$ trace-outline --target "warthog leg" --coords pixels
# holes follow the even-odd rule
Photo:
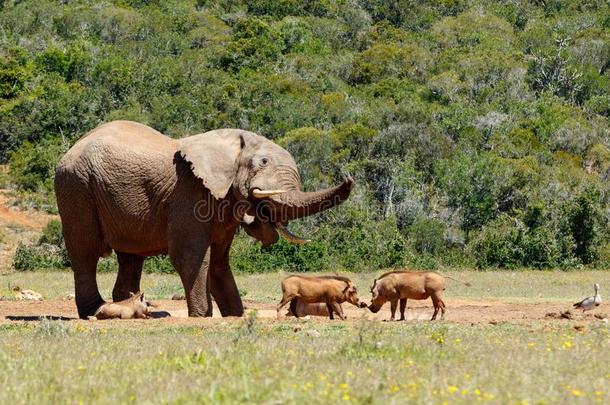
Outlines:
[[[405,298],[401,299],[400,300],[400,321],[404,321],[405,319],[405,312],[407,304],[407,299]]]

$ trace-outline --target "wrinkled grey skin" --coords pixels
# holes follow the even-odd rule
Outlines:
[[[113,301],[128,299],[130,291],[139,291],[144,257],[167,253],[184,286],[189,316],[212,316],[211,296],[213,296],[223,316],[242,316],[243,306],[229,265],[228,254],[235,233],[241,225],[249,235],[268,245],[278,241],[278,229],[293,219],[313,214],[341,203],[349,196],[353,180],[347,179],[336,187],[309,193],[300,191],[300,180],[295,162],[288,152],[265,138],[250,132],[236,129],[222,129],[177,140],[171,139],[144,125],[127,121],[116,121],[99,126],[77,142],[58,163],[55,178],[55,188],[64,237],[74,273],[77,307],[81,319],[91,315],[103,304],[96,281],[96,266],[99,259],[113,250],[118,254],[119,270],[113,293]],[[283,190],[280,194],[256,198],[252,194],[262,190]]]

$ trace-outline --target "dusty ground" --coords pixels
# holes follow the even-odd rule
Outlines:
[[[0,242],[0,271],[6,271],[10,266],[16,248],[19,242],[27,242],[34,238],[39,236],[40,232],[48,222],[49,220],[59,218],[56,216],[33,210],[19,210],[9,206],[8,199],[9,190],[0,189],[0,228],[2,235]]]
[[[467,324],[530,323],[555,320],[570,321],[569,319],[561,318],[560,313],[570,309],[569,303],[510,303],[499,301],[455,299],[447,299],[446,322]],[[79,322],[93,322],[77,320],[77,312],[73,300],[48,300],[44,301],[0,301],[0,323],[37,320],[41,317],[49,317],[55,319],[73,320]],[[159,322],[182,325],[196,325],[222,321],[235,322],[238,318],[221,318],[219,311],[215,306],[213,319],[204,319],[188,318],[185,301],[156,300],[155,319],[148,322]],[[343,304],[344,309],[349,321],[359,320],[363,318],[385,320],[390,317],[389,303],[377,314],[372,314],[368,310],[355,308],[348,304]],[[407,310],[407,320],[412,322],[429,320],[434,310],[429,303],[422,301],[410,301]],[[246,302],[246,312],[256,310],[257,318],[276,321],[275,303]],[[600,321],[600,318],[607,318],[608,314],[598,310],[583,315],[580,311],[571,311],[571,321],[580,322]],[[311,322],[331,322],[326,317],[311,317]],[[113,321],[128,324],[141,321]],[[284,322],[292,318],[284,318]]]

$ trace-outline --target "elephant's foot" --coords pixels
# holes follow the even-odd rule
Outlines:
[[[187,297],[188,315],[190,317],[212,317],[213,313],[213,310],[211,302],[207,303],[200,303],[202,302],[194,303],[188,303],[188,299]]]
[[[188,311],[188,316],[191,317],[212,317],[213,315],[212,308],[211,306],[208,308],[189,308]]]
[[[88,319],[88,317],[93,316],[96,312],[105,302],[99,295],[92,299],[88,300],[80,299],[76,298],[76,302],[79,318],[84,319]]]
[[[134,291],[130,291],[135,289],[133,289],[127,288],[129,289],[117,289],[115,288],[112,293],[112,298],[114,302],[122,301],[127,299],[131,297],[130,292],[135,293],[139,292],[139,288]]]
[[[222,317],[230,317],[228,316],[237,317],[242,317],[244,314],[244,309],[241,300],[238,302],[232,302],[227,305],[223,305],[218,301],[217,304],[221,313]]]

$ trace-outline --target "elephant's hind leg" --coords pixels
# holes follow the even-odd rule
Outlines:
[[[96,268],[98,260],[108,248],[105,243],[99,223],[95,206],[87,192],[79,190],[74,190],[69,196],[58,192],[58,205],[62,221],[63,234],[70,259],[75,281],[75,299],[78,310],[79,317],[85,319],[89,316],[93,315],[104,302],[99,292],[96,280]]]
[[[137,255],[117,252],[119,267],[117,278],[113,291],[113,302],[124,300],[130,297],[130,292],[136,293],[136,292],[140,291],[140,283],[144,257]]]
[[[92,316],[104,302],[99,292],[96,279],[96,268],[99,257],[92,255],[76,255],[70,254],[72,267],[74,275],[75,289],[75,299],[78,311],[79,317],[86,320],[88,316]]]

